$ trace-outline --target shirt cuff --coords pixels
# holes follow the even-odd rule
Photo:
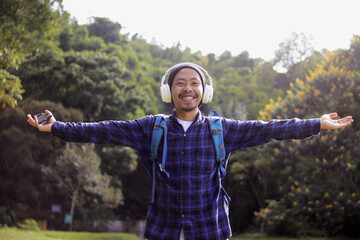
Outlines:
[[[314,123],[314,134],[320,134],[321,127],[320,120],[319,118],[315,119],[311,119]]]
[[[59,130],[63,128],[65,124],[64,122],[57,121],[53,123],[51,127],[51,131],[53,135],[54,136],[60,137],[59,136],[60,132],[62,132]]]

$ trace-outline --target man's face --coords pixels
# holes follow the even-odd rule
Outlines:
[[[171,94],[174,105],[176,110],[180,110],[188,112],[192,111],[197,109],[202,99],[203,93],[203,89],[201,77],[197,71],[191,68],[183,68],[175,75],[174,80],[171,87]]]

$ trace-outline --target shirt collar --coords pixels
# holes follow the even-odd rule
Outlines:
[[[202,120],[202,114],[200,110],[200,108],[195,118],[194,122],[201,122]],[[174,120],[176,120],[175,109],[173,109],[171,116]]]

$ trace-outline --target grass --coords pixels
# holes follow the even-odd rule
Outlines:
[[[263,234],[257,233],[244,233],[244,234],[233,236],[235,237],[230,238],[230,240],[295,240],[293,239],[299,240],[303,240],[301,239],[308,240],[349,240],[349,238],[340,237],[328,238],[324,238],[316,237],[318,238],[312,237],[300,237],[296,238],[286,237],[278,237],[268,236]]]
[[[46,231],[35,231],[23,230],[15,228],[6,228],[0,228],[0,239],[3,240],[141,240],[136,236],[131,234],[121,233],[99,233],[77,232]],[[234,236],[229,240],[294,240],[295,238],[287,237],[278,237],[268,236],[263,234],[257,233],[246,233]],[[306,237],[304,238],[296,238],[298,240],[303,240],[301,239],[310,240],[349,240],[349,238],[336,237],[332,238],[320,238]]]
[[[0,239],[3,240],[141,240],[136,236],[131,234],[121,233],[99,233],[77,232],[72,232],[50,231],[34,231],[22,230],[15,228],[0,228]]]

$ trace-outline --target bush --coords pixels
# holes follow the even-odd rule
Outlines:
[[[7,225],[11,223],[11,218],[8,214],[7,212],[7,208],[3,206],[0,206],[0,227],[1,225],[2,224]]]
[[[20,228],[25,230],[36,231],[40,231],[40,229],[37,222],[33,219],[26,219],[24,222],[24,224],[19,224]]]

